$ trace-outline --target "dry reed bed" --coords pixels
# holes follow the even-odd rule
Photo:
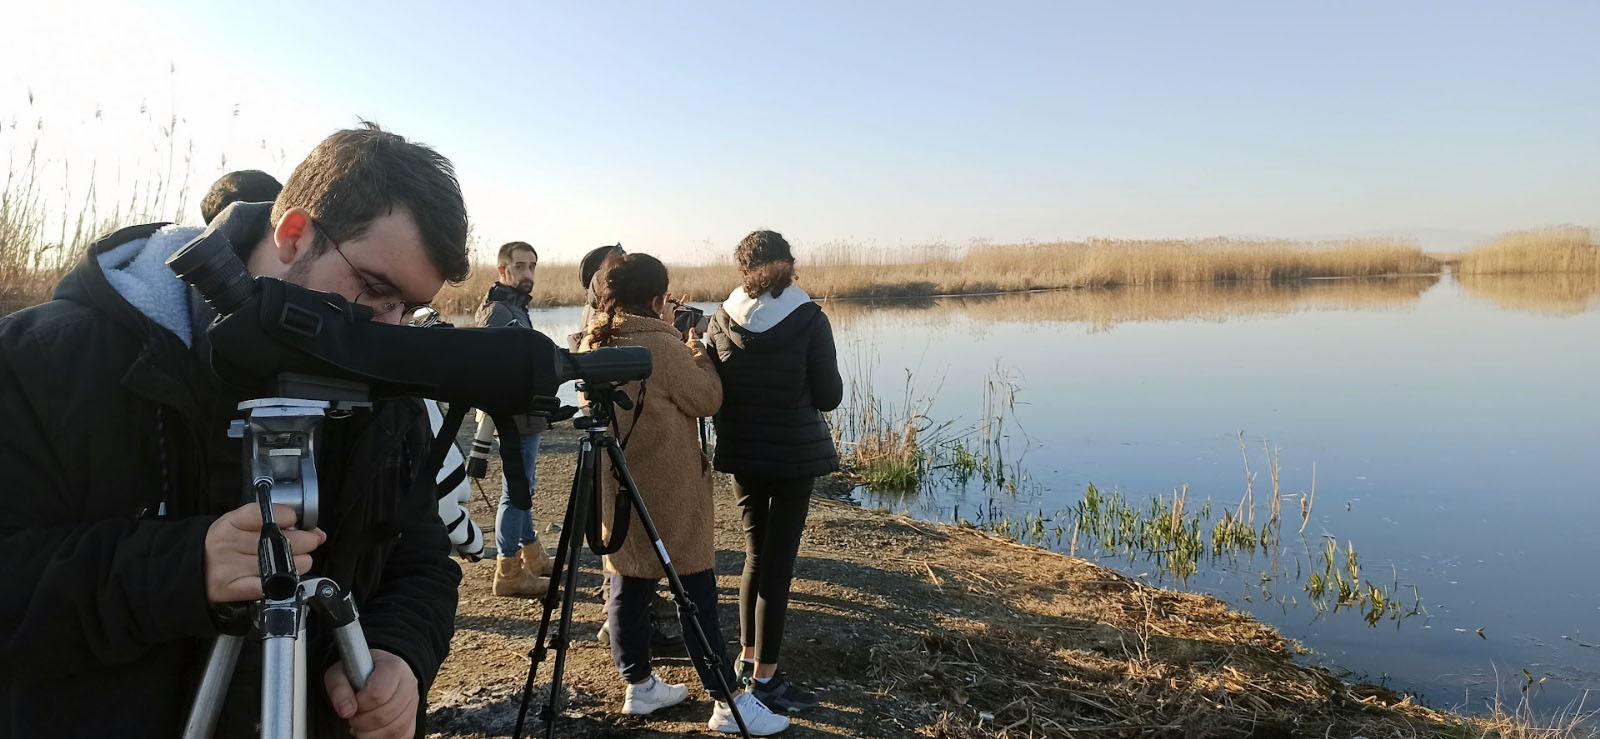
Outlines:
[[[1082,242],[972,247],[962,252],[932,248],[912,249],[897,260],[882,252],[834,246],[800,262],[800,283],[815,298],[881,298],[975,294],[1070,288],[1098,288],[1199,283],[1222,284],[1249,282],[1284,284],[1315,278],[1437,273],[1439,264],[1409,243],[1365,241],[1312,244],[1282,241],[1241,241],[1222,239],[1183,241],[1124,241],[1099,239]],[[672,266],[672,292],[692,301],[721,301],[739,281],[732,264]],[[535,302],[548,306],[581,304],[583,293],[572,264],[552,264],[541,267]],[[437,302],[446,313],[472,311],[494,280],[494,265],[481,263],[465,283],[447,288]]]
[[[1504,235],[1462,256],[1456,269],[1462,275],[1513,274],[1577,274],[1600,278],[1600,246],[1588,228],[1563,226]]]

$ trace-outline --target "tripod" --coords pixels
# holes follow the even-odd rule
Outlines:
[[[232,604],[217,609],[224,627],[214,643],[184,728],[183,739],[207,739],[215,730],[243,643],[252,628],[262,641],[261,737],[273,739],[302,739],[307,736],[306,674],[307,670],[306,622],[309,608],[333,624],[336,645],[348,679],[358,692],[374,668],[352,595],[329,578],[300,579],[287,539],[273,519],[272,504],[285,504],[296,510],[301,526],[309,530],[317,525],[319,502],[315,461],[316,438],[325,416],[345,413],[366,402],[364,389],[340,388],[341,401],[277,397],[247,401],[238,406],[249,413],[246,419],[234,422],[229,435],[246,440],[248,500],[260,505],[262,520],[259,560],[264,596],[254,604]]]
[[[750,736],[722,667],[721,644],[714,648],[697,618],[698,609],[680,580],[628,467],[622,446],[610,432],[616,407],[633,410],[634,404],[620,388],[620,383],[579,382],[578,389],[588,399],[589,415],[573,419],[574,426],[587,433],[580,441],[579,454],[548,589],[542,601],[543,609],[535,644],[529,653],[531,663],[522,694],[514,737],[521,739],[537,670],[550,648],[556,650],[548,698],[540,713],[546,739],[555,739],[555,719],[561,708],[561,687],[570,640],[574,593],[576,589],[578,562],[584,539],[578,528],[587,525],[590,550],[602,556],[618,551],[626,537],[631,505],[636,511],[665,574],[681,621],[689,624],[703,656],[714,675],[743,737]],[[602,541],[599,504],[602,487],[598,457],[603,448],[619,486],[610,541]],[[550,630],[553,614],[560,609],[554,632]]]

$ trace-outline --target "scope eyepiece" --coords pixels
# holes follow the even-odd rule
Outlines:
[[[222,316],[231,315],[249,299],[255,290],[255,281],[233,249],[231,243],[219,233],[213,232],[186,245],[168,259],[167,264],[183,281],[193,286],[210,305]]]

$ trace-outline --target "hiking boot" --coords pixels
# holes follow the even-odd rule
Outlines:
[[[752,681],[751,692],[755,697],[775,712],[786,713],[800,712],[814,708],[818,705],[818,699],[814,695],[787,679],[786,674],[779,670],[772,678],[764,682],[757,679]]]
[[[747,692],[738,692],[734,702],[751,736],[767,736],[779,733],[788,728],[790,722],[788,718],[774,713],[751,694]],[[739,727],[728,704],[722,701],[716,701],[707,727],[716,732],[735,734],[739,733]]]
[[[525,569],[539,576],[548,576],[553,572],[554,561],[544,549],[541,543],[536,539],[519,548],[517,553],[523,563]]]
[[[549,578],[536,575],[526,569],[520,556],[499,556],[496,560],[496,569],[492,589],[493,594],[497,596],[535,598],[543,597],[549,588]]]
[[[622,713],[632,715],[647,715],[657,710],[675,705],[685,700],[688,694],[688,690],[685,684],[669,684],[652,675],[646,682],[638,685],[630,684],[626,690]]]
[[[741,687],[748,688],[754,683],[754,674],[756,666],[755,662],[740,658],[738,661],[737,669],[737,677]]]

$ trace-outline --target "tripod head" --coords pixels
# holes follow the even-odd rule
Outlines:
[[[606,381],[579,381],[575,387],[585,398],[588,415],[573,418],[574,428],[584,430],[609,428],[615,417],[614,408],[631,410],[635,407],[634,401],[621,389],[626,380],[610,380]]]

